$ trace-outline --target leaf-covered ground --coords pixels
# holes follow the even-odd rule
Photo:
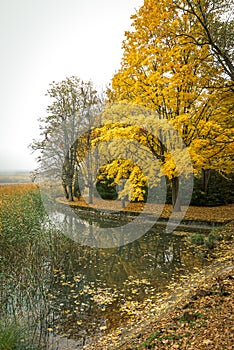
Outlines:
[[[228,271],[213,277],[193,293],[184,304],[178,306],[164,317],[157,323],[149,325],[143,334],[139,333],[137,337],[121,348],[124,349],[160,349],[164,350],[175,349],[198,350],[203,349],[232,350],[234,345],[234,268]]]
[[[141,212],[145,206],[145,211],[151,214],[155,215],[159,214],[161,218],[167,218],[171,215],[172,211],[172,206],[168,204],[164,204],[138,203],[129,203],[124,210],[121,207],[121,202],[116,200],[101,200],[95,197],[93,204],[88,205],[85,200],[77,200],[76,198],[74,202],[67,202],[64,198],[59,198],[59,201],[63,203],[67,203],[73,206],[92,207],[90,208],[113,210],[121,210],[131,212]],[[220,222],[220,223],[229,221],[234,220],[234,204],[225,205],[212,207],[205,207],[191,206],[187,208],[182,207],[182,212],[184,212],[184,219],[189,220],[195,220],[213,222]],[[175,217],[180,214],[173,213]]]

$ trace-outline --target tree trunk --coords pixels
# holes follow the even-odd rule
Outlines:
[[[75,176],[74,183],[74,196],[78,198],[76,199],[80,199],[81,195],[81,191],[80,190],[78,177],[79,175],[78,176],[78,171],[75,171],[74,178]]]
[[[66,199],[68,199],[69,196],[68,195],[67,187],[65,183],[63,183],[63,187]]]
[[[73,201],[73,184],[74,168],[73,164],[70,159],[69,157],[69,153],[68,153],[65,158],[62,170],[62,183],[65,193],[65,195],[68,200],[69,201]]]
[[[206,170],[202,169],[202,188],[203,192],[207,195],[208,193],[208,187],[211,175],[211,170],[209,169]]]
[[[73,201],[73,197],[72,184],[69,184],[68,187],[68,201]]]
[[[91,204],[93,203],[93,185],[91,181],[88,186],[88,203]]]
[[[181,210],[181,204],[179,196],[179,177],[175,177],[171,179],[172,187],[172,201],[173,211],[178,212],[182,211]]]

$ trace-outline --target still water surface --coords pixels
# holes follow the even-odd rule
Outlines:
[[[186,232],[175,231],[174,233],[166,234],[164,228],[155,226],[140,238],[128,244],[114,248],[93,248],[88,245],[82,245],[71,238],[74,233],[69,238],[60,231],[58,241],[54,242],[49,256],[37,255],[37,271],[30,270],[31,278],[35,285],[31,286],[24,285],[24,275],[18,275],[16,284],[8,285],[6,280],[5,298],[8,311],[13,314],[18,312],[25,313],[35,329],[40,331],[42,339],[47,345],[47,349],[63,349],[63,345],[58,345],[57,341],[61,338],[69,344],[70,348],[82,349],[83,345],[90,343],[94,335],[102,336],[124,323],[132,316],[129,306],[149,300],[153,300],[156,296],[165,291],[171,283],[175,282],[180,276],[189,274],[196,268],[203,266],[206,262],[197,249],[189,244],[189,238]],[[89,230],[89,234],[95,234],[95,230],[98,226],[121,225],[121,222],[115,223],[108,220],[99,220],[82,216],[80,219],[84,230]],[[67,214],[58,212],[54,214],[62,221],[67,223],[67,229],[73,227],[72,218]],[[34,280],[34,274],[40,275]],[[25,263],[22,256],[21,264]],[[48,240],[48,245],[52,244]]]
[[[54,283],[50,295],[51,299],[50,306],[53,317],[53,323],[51,327],[58,334],[63,334],[72,339],[77,340],[81,347],[90,341],[90,337],[96,334],[101,335],[124,323],[126,319],[132,316],[128,305],[154,299],[156,295],[164,292],[171,283],[176,281],[180,276],[189,274],[196,268],[203,266],[206,262],[199,253],[189,242],[189,238],[186,232],[177,231],[166,235],[164,228],[155,226],[141,238],[131,243],[117,248],[105,249],[91,248],[87,246],[82,246],[70,240],[72,249],[67,251],[67,260],[62,267],[54,272]],[[117,223],[106,219],[98,220],[82,218],[84,229],[88,230],[90,235],[95,237],[95,232],[98,226],[121,225],[121,221]],[[73,226],[72,219],[65,215],[62,220],[70,225],[71,231]]]

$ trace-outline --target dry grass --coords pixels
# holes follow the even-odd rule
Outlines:
[[[0,195],[10,195],[17,192],[18,193],[25,193],[29,190],[36,189],[37,187],[37,185],[35,184],[29,183],[31,184],[4,184],[0,185]]]
[[[2,204],[5,197],[13,196],[15,194],[19,195],[18,194],[22,195],[27,193],[28,191],[35,190],[38,188],[36,184],[2,184],[4,185],[0,185],[0,208]]]

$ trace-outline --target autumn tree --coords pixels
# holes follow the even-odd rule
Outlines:
[[[173,0],[164,0],[157,2],[150,0],[145,0],[144,4],[136,14],[132,16],[134,30],[125,33],[126,38],[123,43],[124,52],[120,69],[113,78],[111,88],[108,93],[111,102],[122,102],[144,106],[156,112],[159,120],[166,120],[177,129],[190,153],[195,172],[208,168],[220,169],[221,166],[224,171],[230,171],[233,163],[232,149],[233,143],[233,125],[232,121],[233,109],[229,107],[232,100],[228,91],[218,88],[227,84],[223,66],[217,65],[209,43],[199,45],[191,38],[200,38],[200,34],[203,30],[202,24],[196,16],[188,11],[182,11],[179,7],[175,7]],[[173,204],[178,203],[176,210],[180,210],[178,198],[179,182],[179,174],[175,163],[165,147],[155,139],[154,153],[156,157],[161,157],[164,173],[171,181],[172,185]],[[134,116],[132,122],[134,126]],[[171,138],[171,143],[175,142]],[[177,154],[177,159],[181,158]]]
[[[63,185],[66,197],[71,202],[74,195],[79,197],[79,185],[78,178],[80,170],[79,161],[77,155],[80,149],[86,147],[89,140],[87,132],[91,127],[96,111],[100,108],[101,100],[91,82],[86,82],[82,81],[77,77],[73,76],[58,83],[54,81],[51,83],[47,93],[52,102],[47,109],[47,115],[40,119],[41,140],[33,140],[31,147],[34,150],[41,151],[38,157],[39,167],[39,173],[49,174],[51,173],[58,174]],[[79,137],[83,143],[79,142]]]
[[[192,171],[191,161],[187,150],[180,136],[173,126],[169,124],[167,120],[158,118],[157,112],[148,109],[142,106],[132,105],[124,103],[119,103],[108,106],[103,114],[104,125],[95,129],[96,136],[93,140],[93,145],[99,145],[100,164],[104,164],[98,177],[98,182],[107,179],[111,180],[111,185],[118,185],[120,190],[119,197],[123,200],[125,197],[132,201],[153,201],[156,199],[160,204],[165,200],[166,190],[162,183],[165,181],[165,173],[167,173],[168,177],[173,168],[181,177],[189,176],[186,182],[192,185],[189,175]],[[173,197],[175,207],[179,209],[179,197]],[[187,200],[184,200],[184,204],[187,205]],[[163,186],[158,186],[160,182]]]
[[[191,39],[193,43],[200,47],[205,45],[209,45],[211,53],[215,58],[215,62],[222,67],[226,75],[231,81],[231,86],[233,90],[234,78],[234,36],[233,32],[234,28],[234,6],[233,1],[229,0],[174,0],[173,2],[175,6],[183,12],[193,16],[195,20],[199,22],[201,29],[198,36],[191,33],[184,33],[187,38]]]

